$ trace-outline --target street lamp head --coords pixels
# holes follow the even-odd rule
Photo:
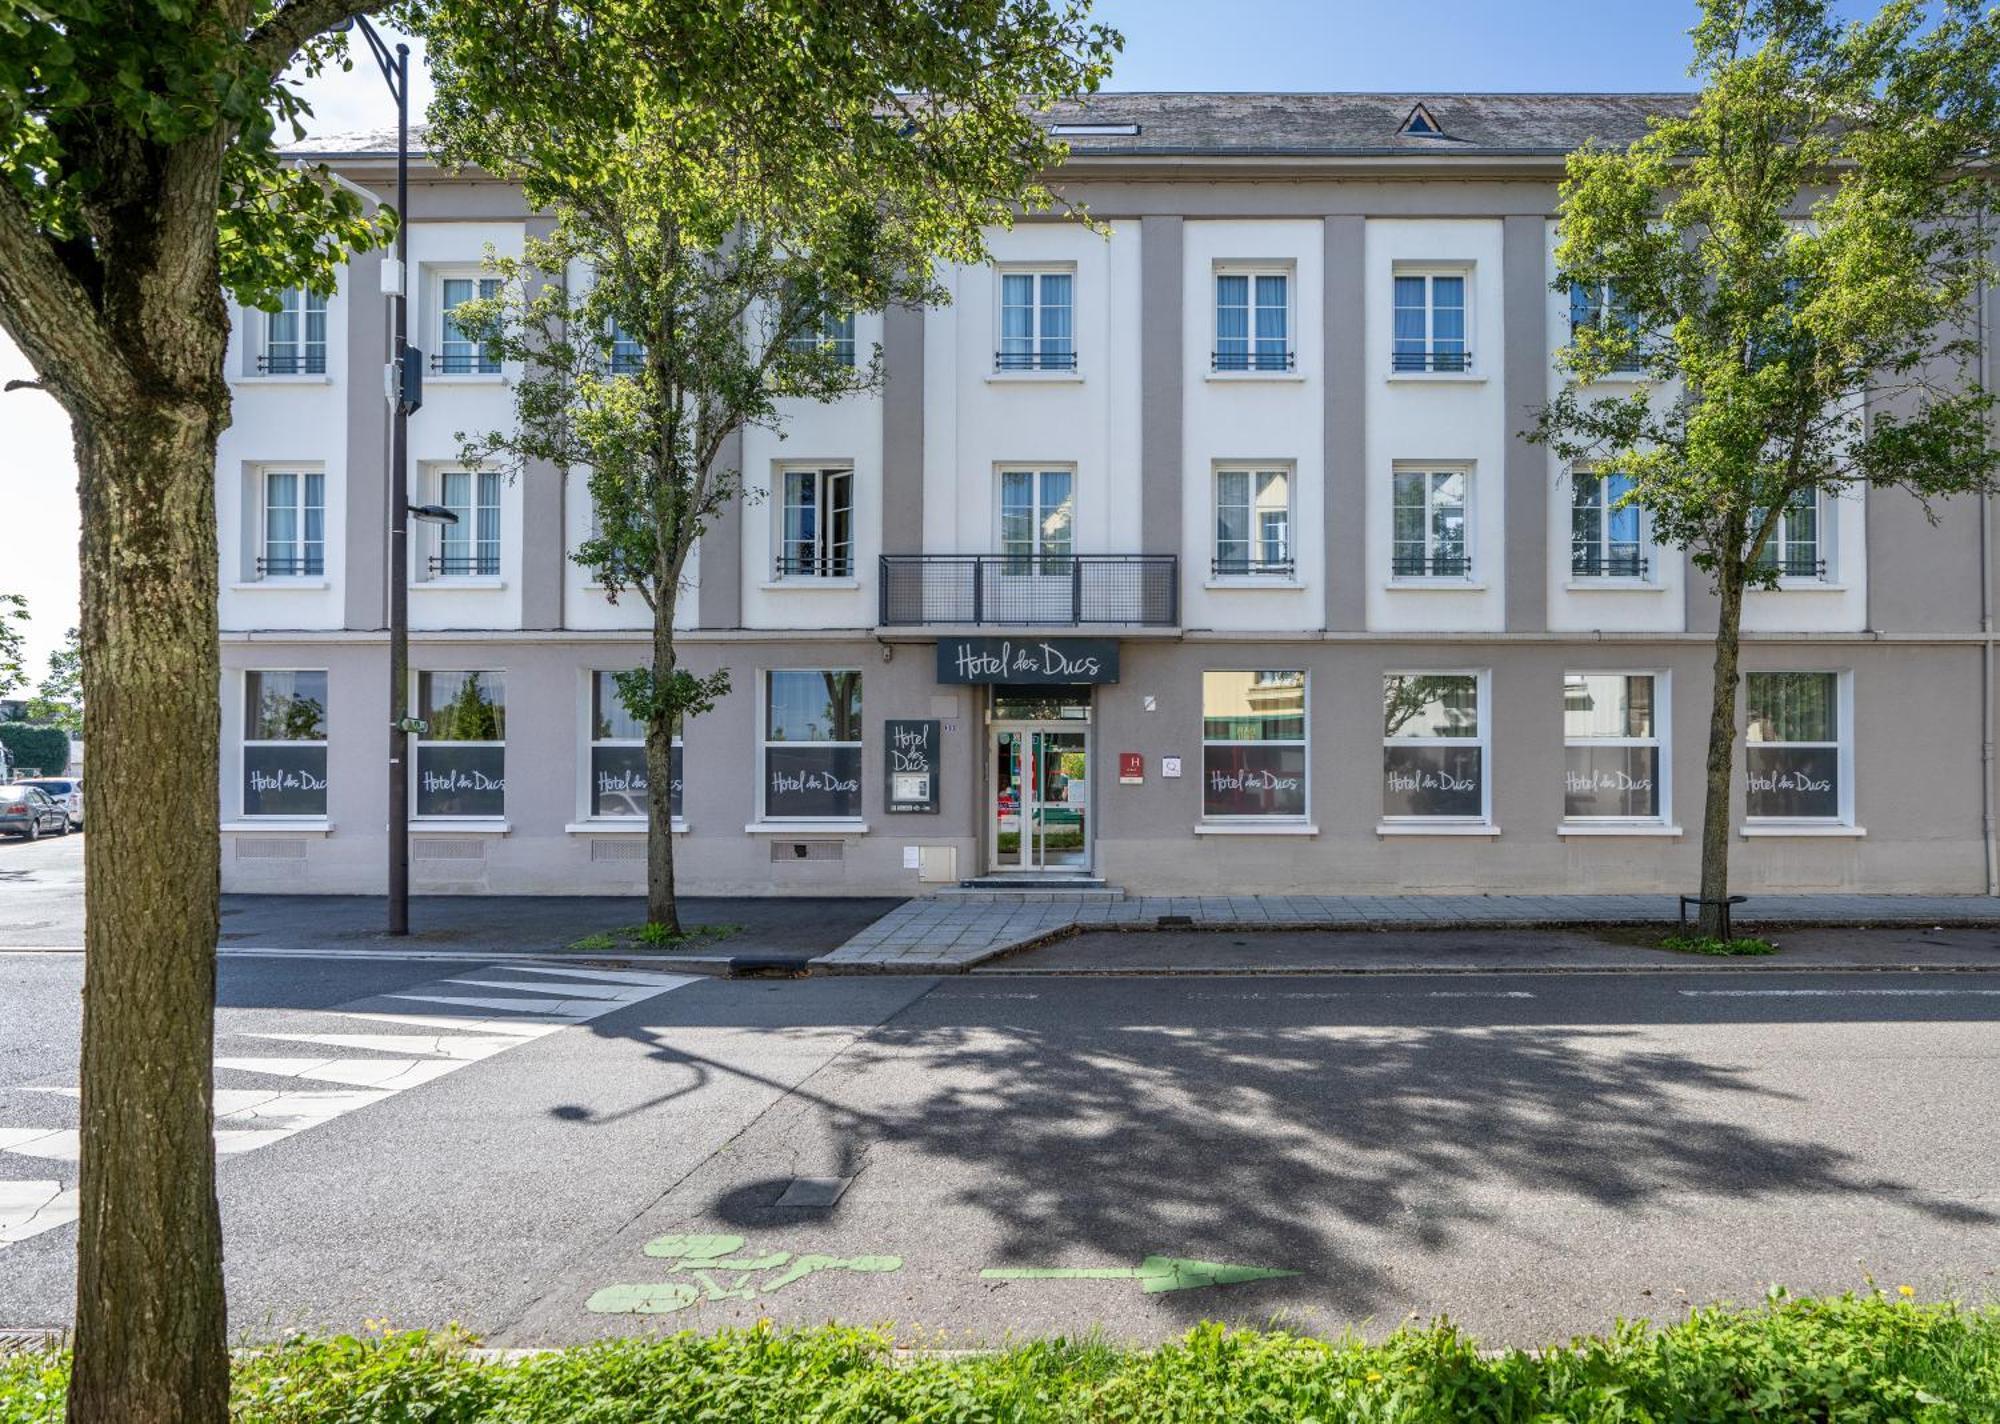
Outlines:
[[[407,507],[410,516],[419,522],[441,525],[455,525],[459,523],[459,516],[453,511],[440,505],[411,505]]]

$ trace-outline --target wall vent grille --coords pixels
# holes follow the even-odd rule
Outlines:
[[[411,857],[413,861],[476,861],[485,859],[484,842],[476,838],[424,838],[412,840]]]
[[[590,858],[591,862],[643,862],[646,857],[646,845],[643,838],[621,839],[596,838],[591,841]]]
[[[770,861],[775,864],[840,861],[844,860],[844,842],[837,840],[822,841],[773,841],[770,846]]]
[[[235,842],[235,859],[243,860],[303,861],[307,854],[306,840],[300,838],[289,838],[239,837]]]

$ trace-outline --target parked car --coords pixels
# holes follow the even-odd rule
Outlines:
[[[37,787],[67,812],[71,829],[81,830],[84,826],[84,806],[81,779],[66,777],[34,777],[22,779],[18,784]]]
[[[17,784],[0,787],[0,835],[15,835],[30,841],[36,840],[46,830],[58,835],[66,835],[70,827],[68,810],[51,799],[38,787]]]

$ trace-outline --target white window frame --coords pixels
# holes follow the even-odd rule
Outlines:
[[[858,578],[856,555],[858,540],[855,469],[851,462],[807,462],[780,464],[774,471],[774,501],[776,554],[772,561],[774,580],[786,583],[833,583],[847,586]],[[815,494],[815,518],[814,553],[805,557],[806,567],[793,569],[787,518],[792,480],[799,476],[812,477]],[[833,485],[842,478],[846,481],[847,535],[843,570],[839,568],[840,559],[827,537],[829,498]]]
[[[1622,828],[1639,829],[1672,826],[1672,800],[1671,674],[1668,670],[1653,668],[1590,668],[1565,668],[1565,687],[1569,678],[1611,677],[1622,678],[1645,677],[1652,679],[1653,736],[1647,737],[1571,737],[1565,728],[1563,738],[1565,772],[1567,776],[1567,754],[1570,746],[1621,746],[1650,747],[1656,749],[1656,814],[1649,817],[1595,816],[1579,817],[1563,812],[1562,827],[1613,832]]]
[[[258,667],[244,670],[239,703],[244,719],[239,738],[239,766],[236,790],[238,814],[247,821],[281,823],[297,821],[325,821],[327,813],[303,817],[295,815],[250,812],[243,800],[249,750],[254,747],[274,746],[289,747],[305,746],[325,749],[330,745],[327,735],[317,739],[283,739],[251,737],[252,722],[248,694],[252,679],[274,674],[318,673],[327,679],[328,705],[322,712],[323,730],[330,732],[331,712],[331,671],[326,668],[276,668]],[[327,792],[330,797],[331,767],[329,763]]]
[[[636,375],[643,366],[646,351],[645,343],[626,333],[616,317],[606,319],[606,336],[609,344],[608,373],[612,375]]]
[[[1413,262],[1397,261],[1392,264],[1390,280],[1390,375],[1397,380],[1460,380],[1477,377],[1476,324],[1476,264],[1464,262]],[[1462,278],[1464,297],[1460,363],[1438,367],[1436,322],[1435,279],[1440,278]],[[1424,325],[1423,352],[1398,354],[1396,328],[1396,282],[1405,278],[1421,279],[1425,282]]]
[[[1777,817],[1751,815],[1746,781],[1739,781],[1743,812],[1743,835],[1782,834],[1788,830],[1857,832],[1854,803],[1854,702],[1852,670],[1811,667],[1800,668],[1779,667],[1746,669],[1741,673],[1740,702],[1741,740],[1745,762],[1743,777],[1748,778],[1748,751],[1751,746],[1769,747],[1834,748],[1837,754],[1838,812],[1832,817]],[[1836,741],[1751,743],[1748,736],[1749,680],[1753,675],[1811,674],[1835,678]]]
[[[500,747],[503,755],[502,767],[507,768],[504,753],[509,741],[504,736],[498,740],[435,739],[427,733],[411,737],[412,747],[408,772],[410,823],[429,827],[458,825],[481,827],[506,824],[507,791],[502,792],[503,813],[498,816],[450,816],[424,815],[417,809],[421,805],[419,792],[424,748],[435,746]],[[409,715],[413,718],[422,717],[424,678],[436,675],[477,674],[491,679],[500,687],[502,715],[505,719],[507,671],[497,668],[444,668],[410,669],[406,690],[411,703]],[[511,779],[511,772],[506,772],[502,780]]]
[[[1286,378],[1296,371],[1298,351],[1296,264],[1289,262],[1251,262],[1231,260],[1214,263],[1210,280],[1211,353],[1210,374],[1235,378]],[[1261,352],[1257,327],[1257,314],[1269,308],[1257,301],[1258,278],[1276,278],[1284,283],[1282,351],[1274,353]],[[1223,309],[1221,283],[1226,278],[1246,278],[1244,351],[1239,354],[1222,350],[1225,338],[1220,329]]]
[[[1440,677],[1472,677],[1475,681],[1479,735],[1473,738],[1451,737],[1389,736],[1385,730],[1381,738],[1381,751],[1400,745],[1429,746],[1472,746],[1480,749],[1481,813],[1477,816],[1392,816],[1380,811],[1381,777],[1384,761],[1377,760],[1379,833],[1420,832],[1427,829],[1444,834],[1467,831],[1486,832],[1494,831],[1492,799],[1493,779],[1491,669],[1462,667],[1418,669],[1392,667],[1381,670],[1376,707],[1381,708],[1389,677],[1435,678]]]
[[[1290,582],[1297,578],[1296,503],[1297,478],[1295,465],[1288,461],[1218,461],[1211,471],[1211,576],[1219,581]],[[1237,568],[1226,568],[1222,545],[1223,480],[1228,476],[1243,476],[1248,482],[1246,557]],[[1257,482],[1261,476],[1274,475],[1283,478],[1285,490],[1283,558],[1274,562],[1261,559],[1263,541],[1258,528]]]
[[[796,352],[808,355],[821,350],[830,350],[838,364],[851,368],[856,365],[857,355],[855,313],[849,311],[844,313],[826,312],[818,329],[793,335],[786,343]]]
[[[505,565],[506,533],[505,479],[502,472],[446,463],[426,472],[425,483],[431,502],[447,508],[445,481],[452,476],[467,475],[469,496],[458,525],[427,524],[418,580],[425,584],[491,586],[501,578]],[[468,551],[463,557],[473,561],[470,569],[453,572],[441,568],[448,547],[462,542]],[[478,526],[481,509],[493,509],[493,539],[481,540]],[[480,545],[492,543],[491,568],[481,567]],[[494,498],[489,506],[481,496],[490,479]]]
[[[992,375],[1004,377],[1076,378],[1081,369],[1077,345],[1077,324],[1079,277],[1074,263],[997,263],[994,269],[993,348]],[[1032,315],[1027,351],[1008,352],[1006,285],[1009,277],[1032,278],[1034,300],[1029,309]],[[1068,335],[1052,337],[1046,330],[1046,313],[1055,308],[1043,300],[1044,278],[1061,277],[1069,279]],[[1045,342],[1067,340],[1068,352],[1044,352]]]
[[[757,778],[754,795],[755,820],[745,829],[751,831],[773,827],[834,827],[866,830],[865,813],[849,817],[772,817],[766,813],[769,785],[768,755],[772,747],[808,746],[863,749],[861,806],[867,805],[865,733],[867,681],[864,668],[845,666],[804,667],[779,666],[761,669],[757,678],[756,717]],[[796,742],[772,741],[769,726],[771,677],[781,673],[798,673],[816,676],[851,673],[861,680],[862,711],[858,720],[864,740]]]
[[[270,464],[253,467],[258,528],[255,535],[252,571],[256,581],[265,583],[312,582],[324,581],[328,548],[326,517],[326,473],[323,466]],[[297,503],[293,506],[294,534],[288,542],[292,552],[286,561],[292,565],[286,572],[269,572],[265,566],[272,560],[271,517],[272,513],[271,486],[274,477],[288,476],[296,481]],[[319,540],[309,540],[306,536],[308,502],[306,498],[308,482],[316,479],[319,487]],[[318,569],[311,569],[312,557],[308,551],[315,543],[318,548]]]
[[[1576,568],[1576,511],[1583,507],[1578,500],[1582,479],[1631,478],[1618,470],[1591,465],[1578,465],[1570,471],[1569,561],[1566,567],[1568,582],[1584,588],[1650,585],[1656,581],[1657,573],[1650,521],[1645,510],[1635,504],[1627,506],[1637,518],[1638,569],[1633,573],[1589,572]],[[1600,482],[1600,495],[1596,505],[1600,525],[1594,553],[1601,568],[1611,569],[1609,532],[1613,501],[1606,497]]]
[[[1313,822],[1312,731],[1312,675],[1309,668],[1228,668],[1203,668],[1200,702],[1200,731],[1202,791],[1200,825],[1215,827],[1267,827],[1276,828],[1309,827]],[[1304,780],[1303,813],[1298,815],[1217,815],[1206,811],[1206,749],[1211,746],[1240,746],[1299,746],[1303,752]],[[1295,672],[1303,677],[1302,730],[1299,739],[1262,739],[1210,738],[1207,733],[1206,675],[1211,672],[1230,673]]]
[[[1474,583],[1478,568],[1477,480],[1473,463],[1460,461],[1398,461],[1392,465],[1390,482],[1388,548],[1390,582],[1396,586],[1466,587]],[[1455,573],[1432,572],[1437,556],[1433,525],[1437,476],[1462,476],[1464,492],[1462,514],[1465,533],[1462,571]],[[1424,479],[1423,571],[1414,573],[1397,572],[1396,506],[1397,481],[1406,476],[1420,476]]]
[[[591,667],[583,670],[578,723],[580,776],[577,821],[579,826],[624,829],[644,829],[648,823],[647,815],[616,816],[600,815],[595,811],[593,752],[598,748],[644,748],[645,738],[595,737],[595,687],[600,674],[607,676],[632,669]],[[683,814],[670,817],[670,829],[676,833],[687,831],[685,789],[683,795]],[[671,740],[672,747],[682,750],[685,769],[685,746],[683,732],[677,729]],[[614,682],[611,695],[616,695]]]
[[[453,359],[447,336],[451,312],[457,304],[447,305],[446,283],[460,281],[471,281],[473,298],[486,298],[499,294],[502,284],[500,277],[475,267],[438,268],[432,272],[429,287],[435,315],[430,327],[435,344],[429,375],[440,380],[492,380],[504,375],[503,363],[496,358],[489,358],[477,342],[462,337],[458,343],[469,348],[471,353],[463,369],[451,370]]]
[[[1815,527],[1813,571],[1801,574],[1784,571],[1783,562],[1791,545],[1792,505],[1780,512],[1778,522],[1765,546],[1764,556],[1780,560],[1779,587],[1814,587],[1836,582],[1834,522],[1838,500],[1817,488],[1810,492]]]
[[[321,380],[327,376],[330,322],[329,309],[330,297],[301,287],[287,287],[278,293],[282,311],[270,312],[252,308],[257,336],[253,374],[258,377],[304,377]],[[274,334],[274,323],[288,316],[296,323],[296,338],[281,343]],[[313,317],[319,318],[319,340],[310,339]],[[277,354],[281,345],[292,349],[292,355],[282,358]]]
[[[1075,556],[1080,482],[1076,465],[1061,462],[1029,463],[1012,462],[997,466],[993,485],[994,513],[994,552],[1000,556],[1033,560],[1038,568],[1044,560],[1068,559]],[[1025,552],[1010,551],[1006,548],[1004,515],[1006,507],[1004,493],[1007,476],[1027,474],[1031,479],[1033,522],[1032,548]],[[1044,552],[1043,527],[1050,510],[1042,505],[1043,477],[1052,474],[1066,474],[1070,477],[1069,518],[1066,548],[1058,552]]]

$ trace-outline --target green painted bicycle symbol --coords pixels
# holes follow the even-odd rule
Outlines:
[[[730,1235],[665,1235],[647,1243],[645,1254],[673,1262],[666,1269],[684,1277],[660,1282],[606,1286],[590,1296],[585,1308],[594,1313],[627,1314],[665,1314],[705,1301],[754,1301],[822,1271],[843,1270],[867,1274],[900,1271],[903,1261],[898,1256],[863,1256],[844,1258],[820,1254],[797,1254],[782,1251],[739,1256],[745,1239]]]

